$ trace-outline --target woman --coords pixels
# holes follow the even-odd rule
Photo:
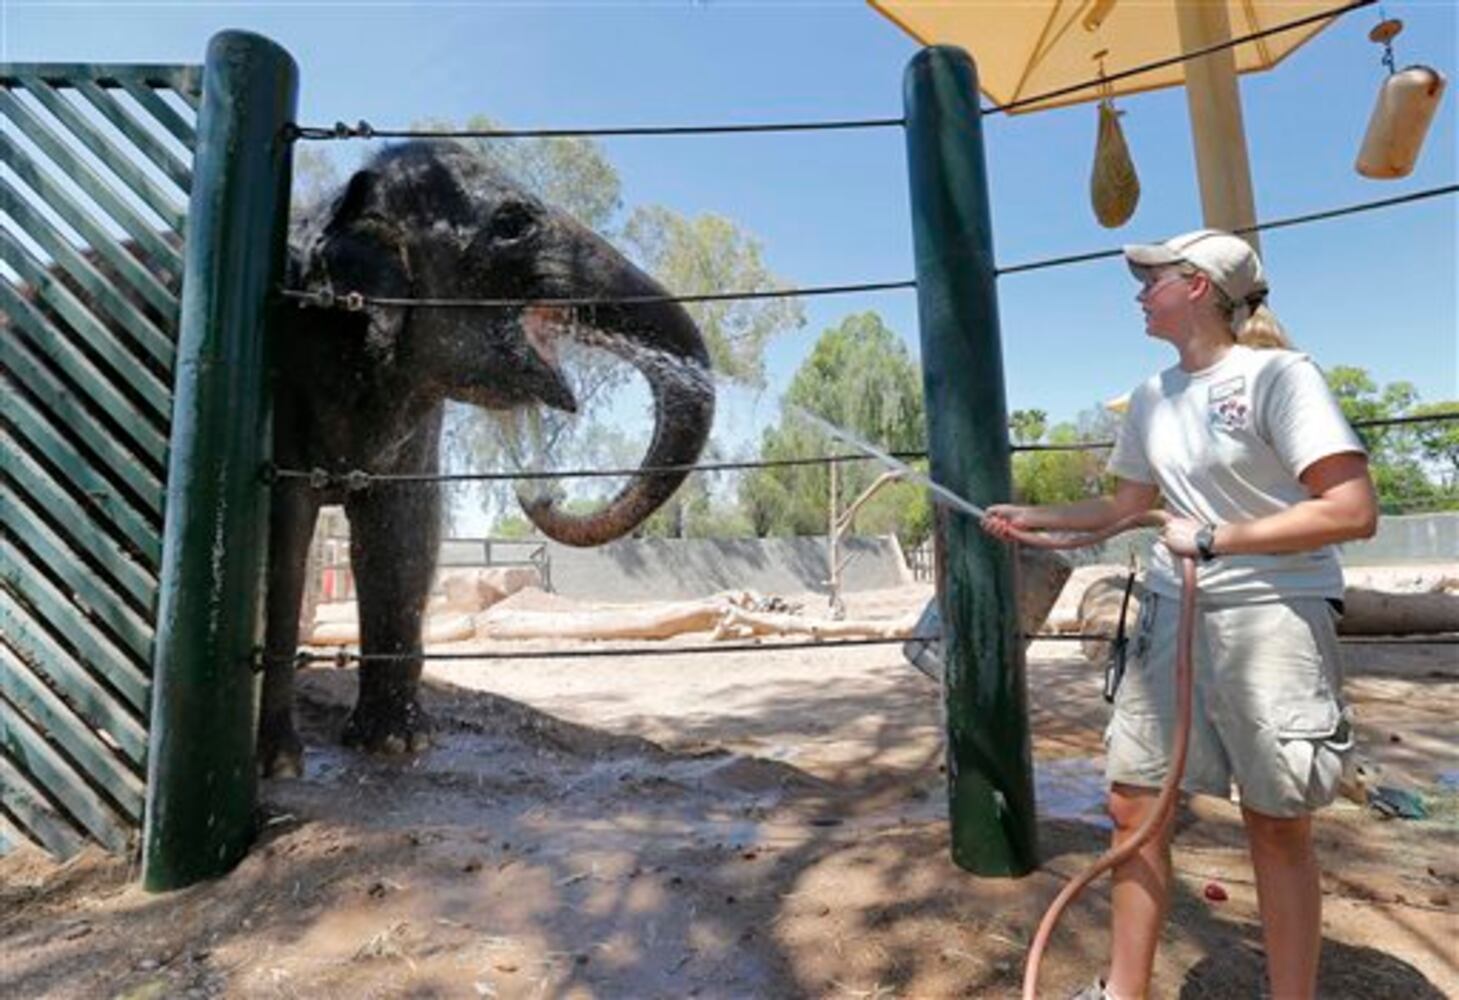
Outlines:
[[[1373,535],[1378,509],[1364,451],[1311,359],[1292,351],[1265,302],[1267,290],[1258,256],[1246,242],[1228,233],[1204,229],[1159,244],[1126,247],[1126,260],[1138,279],[1148,335],[1174,346],[1180,361],[1135,389],[1108,466],[1117,479],[1113,495],[1061,506],[992,506],[984,522],[991,534],[1008,538],[1008,528],[1093,531],[1162,502],[1174,518],[1163,531],[1149,568],[1134,663],[1121,684],[1107,736],[1109,800],[1116,845],[1130,837],[1150,812],[1166,770],[1174,724],[1174,648],[1180,586],[1177,557],[1198,559],[1199,603],[1195,637],[1194,719],[1183,791],[1227,796],[1236,781],[1255,874],[1272,997],[1314,997],[1320,944],[1320,885],[1311,832],[1311,813],[1333,799],[1351,737],[1340,699],[1340,663],[1335,626],[1344,584],[1333,544]],[[1146,996],[1171,885],[1169,822],[1135,856],[1113,871],[1111,963],[1107,978],[1080,997],[1132,1000]]]

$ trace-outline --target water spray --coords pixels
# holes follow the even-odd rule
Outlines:
[[[792,403],[783,402],[785,409],[836,439],[877,459],[900,474],[906,479],[924,487],[947,504],[981,521],[987,512],[950,489],[934,481],[931,477],[916,470],[888,453],[851,433]]]

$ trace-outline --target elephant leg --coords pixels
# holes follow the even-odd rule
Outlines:
[[[304,588],[308,552],[318,511],[318,502],[309,490],[291,483],[275,489],[271,502],[266,602],[265,667],[258,731],[258,758],[263,777],[298,777],[302,772],[302,744],[295,731],[293,716],[293,677],[298,639],[300,604]]]
[[[345,503],[351,529],[351,556],[359,610],[361,649],[367,658],[361,662],[358,701],[344,734],[344,742],[372,752],[403,753],[425,749],[430,743],[430,724],[417,699],[422,666],[422,622],[433,579],[440,540],[440,493],[434,483],[415,486],[378,488],[351,498]],[[369,660],[369,655],[387,654],[391,659]]]

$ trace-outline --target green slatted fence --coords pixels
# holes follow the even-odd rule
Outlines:
[[[282,127],[293,115],[295,68],[285,52],[254,34],[226,31],[212,39],[204,66],[0,64],[0,566],[0,854],[29,841],[62,858],[90,843],[129,853],[145,838],[144,877],[150,888],[168,888],[220,873],[237,860],[251,838],[253,681],[249,655],[257,640],[258,558],[268,506],[259,471],[266,456],[265,323],[283,257],[290,143]],[[217,538],[237,539],[236,550],[218,550]],[[198,615],[196,594],[213,602]]]
[[[29,840],[64,858],[90,840],[117,851],[129,850],[142,823],[153,651],[174,371],[179,325],[183,244],[202,80],[201,66],[5,65],[0,68],[0,392],[3,396],[0,504],[4,527],[0,593],[0,851]]]

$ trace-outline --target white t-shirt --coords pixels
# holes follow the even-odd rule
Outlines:
[[[1304,354],[1283,350],[1255,350],[1237,345],[1212,367],[1191,373],[1174,366],[1145,381],[1133,393],[1109,462],[1109,471],[1122,478],[1158,486],[1170,511],[1180,516],[1217,524],[1246,521],[1274,514],[1310,497],[1297,477],[1315,461],[1334,454],[1365,451],[1330,392],[1318,367]],[[1334,547],[1328,546],[1299,553],[1223,555],[1198,566],[1202,597],[1217,602],[1240,603],[1310,596],[1340,599],[1344,583]],[[1146,582],[1156,593],[1174,596],[1180,592],[1179,575],[1169,550],[1156,544]]]

